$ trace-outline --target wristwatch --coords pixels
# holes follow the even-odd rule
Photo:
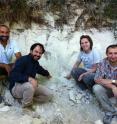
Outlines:
[[[116,80],[112,80],[112,83],[116,83]]]
[[[112,84],[116,86],[117,86],[117,84],[116,80],[112,80]]]

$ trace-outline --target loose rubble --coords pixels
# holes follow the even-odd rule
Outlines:
[[[4,99],[4,103],[1,104],[0,107],[0,117],[2,123],[0,124],[8,124],[7,120],[6,122],[5,119],[6,118],[12,120],[11,123],[13,124],[17,119],[18,118],[19,122],[18,120],[17,124],[23,124],[25,121],[25,124],[85,124],[83,123],[88,124],[94,123],[97,124],[101,124],[101,122],[96,120],[102,120],[101,117],[102,113],[94,102],[95,101],[93,96],[92,95],[89,91],[82,92],[77,86],[74,81],[74,80],[69,81],[61,77],[62,79],[61,81],[59,80],[59,83],[54,81],[59,79],[52,79],[50,81],[46,81],[46,86],[52,90],[54,95],[54,97],[53,101],[45,104],[35,104],[34,103],[33,108],[35,108],[35,112],[30,110],[26,112],[24,112],[20,104],[17,100],[14,100],[14,99],[8,90],[5,91]],[[28,121],[25,120],[29,119],[28,120]]]

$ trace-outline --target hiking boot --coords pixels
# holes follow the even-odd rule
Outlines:
[[[41,117],[39,113],[37,112],[32,112],[32,118],[36,118],[40,119]]]
[[[33,118],[38,118],[38,119],[42,117],[38,114],[40,113],[37,113],[33,107],[34,106],[31,106],[29,107],[22,108],[22,114],[25,115],[25,114],[31,116]]]
[[[106,113],[103,119],[103,123],[106,124],[111,124],[111,122],[114,116],[112,113]]]
[[[26,109],[31,111],[35,111],[36,110],[36,106],[32,105],[28,106],[24,106],[26,107],[23,106],[23,107],[24,111]]]
[[[117,124],[117,117],[114,117],[112,120],[111,124]]]

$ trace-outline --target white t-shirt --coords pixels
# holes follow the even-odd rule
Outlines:
[[[92,68],[92,65],[100,62],[101,61],[101,57],[99,52],[95,49],[93,49],[88,53],[84,53],[86,52],[81,51],[78,57],[77,61],[81,61],[83,63],[84,67],[84,69],[88,70]]]
[[[9,63],[11,62],[12,58],[15,54],[15,53],[19,52],[19,49],[15,41],[9,41],[5,49],[1,43],[0,44],[0,63],[10,64]]]

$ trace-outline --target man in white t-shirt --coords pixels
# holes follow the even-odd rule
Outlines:
[[[1,80],[3,76],[8,76],[13,66],[13,63],[11,63],[11,60],[14,55],[15,55],[16,59],[20,58],[21,56],[21,54],[18,47],[15,42],[9,40],[10,29],[5,25],[0,25],[0,78]],[[1,103],[3,98],[2,97],[1,95],[0,97],[0,103]],[[0,93],[2,92],[1,90]]]
[[[13,63],[11,63],[11,60],[14,55],[15,55],[16,59],[20,58],[21,56],[21,54],[18,47],[15,42],[9,40],[10,29],[5,25],[0,25],[0,76],[2,75],[6,75],[8,76],[11,70]]]

